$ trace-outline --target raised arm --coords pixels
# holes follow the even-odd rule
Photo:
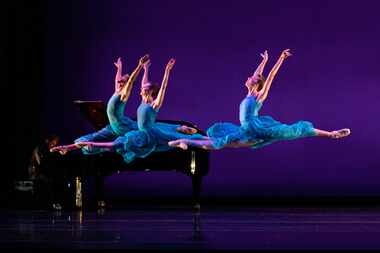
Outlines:
[[[166,67],[165,72],[160,89],[156,99],[155,100],[152,105],[154,109],[158,109],[161,108],[166,90],[171,69],[172,69],[175,63],[175,59],[171,58]]]
[[[117,60],[117,62],[114,62],[114,64],[117,70],[116,72],[115,79],[115,92],[120,92],[122,86],[120,82],[122,79],[122,62],[120,56]]]
[[[260,54],[262,57],[263,58],[262,61],[255,71],[253,75],[262,75],[264,68],[268,60],[268,53],[266,49],[264,52],[265,53]]]
[[[128,99],[130,95],[133,84],[141,70],[144,63],[149,59],[149,55],[145,55],[141,58],[140,58],[138,66],[135,69],[131,74],[127,82],[121,91],[121,100],[125,103]]]
[[[144,74],[142,79],[141,86],[142,86],[147,83],[149,83],[149,69],[151,64],[150,60],[147,60],[143,66],[144,70]]]
[[[278,71],[285,59],[291,56],[290,49],[287,49],[283,51],[280,56],[276,63],[270,72],[264,84],[264,86],[261,92],[260,93],[259,98],[258,98],[261,102],[265,100],[268,95],[272,82]]]

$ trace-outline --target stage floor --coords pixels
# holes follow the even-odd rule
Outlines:
[[[194,212],[185,207],[144,207],[140,208],[117,210],[107,210],[103,212],[89,211],[64,211],[60,212],[48,211],[14,210],[4,209],[0,211],[0,244],[2,249],[41,249],[72,250],[83,249],[90,250],[95,249],[174,250],[200,250],[204,251],[262,249],[380,249],[380,208],[283,208],[205,207],[199,212]]]

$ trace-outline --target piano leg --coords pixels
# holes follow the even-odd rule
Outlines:
[[[95,193],[97,204],[97,208],[105,208],[104,193],[104,175],[99,171],[98,172],[95,176]]]
[[[76,209],[82,209],[83,203],[82,181],[81,177],[77,176],[75,179],[75,203],[74,205]]]
[[[193,202],[194,206],[193,206],[195,210],[200,210],[200,196],[202,180],[202,176],[200,175],[194,175],[192,176],[192,180],[193,198]]]

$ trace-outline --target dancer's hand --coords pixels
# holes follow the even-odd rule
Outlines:
[[[151,64],[151,62],[149,58],[143,65],[144,70],[148,70]]]
[[[171,58],[167,64],[166,67],[166,71],[170,71],[173,67],[176,61],[174,58]]]
[[[261,54],[260,54],[262,58],[266,61],[268,60],[268,52],[266,49],[263,54],[262,52]]]
[[[115,68],[121,69],[122,68],[122,64],[121,57],[118,57],[117,62],[114,62],[114,65],[117,67]]]
[[[290,49],[286,49],[284,50],[283,50],[280,57],[283,59],[285,59],[289,57],[290,56],[292,56],[291,52],[290,54]]]
[[[144,56],[140,58],[139,63],[140,65],[144,65],[149,59],[149,54],[148,54],[144,55]]]

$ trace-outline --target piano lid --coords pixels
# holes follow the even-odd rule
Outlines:
[[[94,126],[97,131],[103,128],[110,123],[107,116],[106,107],[103,101],[101,100],[87,101],[77,100],[73,103],[80,107],[79,108],[82,115]],[[202,130],[192,123],[186,121],[178,120],[163,120],[157,119],[157,122],[161,122],[173,124],[184,125],[188,126],[193,127],[197,130],[199,134],[206,136],[208,134]],[[131,117],[131,119],[136,121],[136,117]]]

